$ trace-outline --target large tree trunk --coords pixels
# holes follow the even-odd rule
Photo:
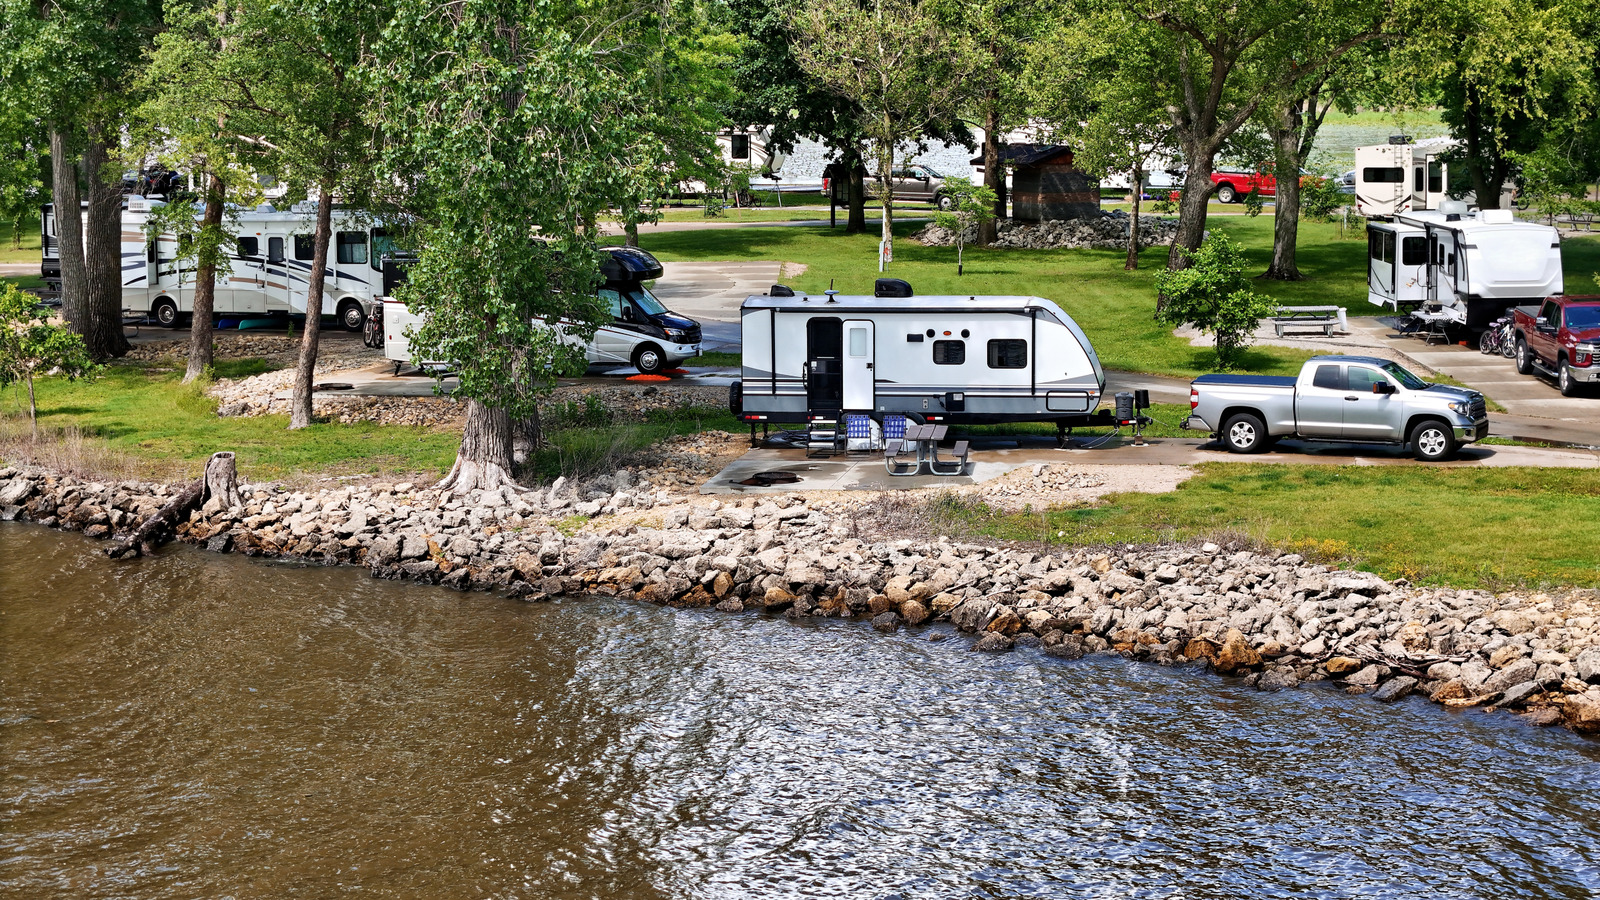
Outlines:
[[[512,472],[513,430],[511,419],[505,410],[489,407],[474,399],[469,399],[463,437],[454,466],[437,487],[443,491],[459,496],[476,489],[496,489],[507,486],[517,488]]]
[[[1140,215],[1142,195],[1142,181],[1143,171],[1136,165],[1131,173],[1133,187],[1130,195],[1131,199],[1130,221],[1127,250],[1125,261],[1125,271],[1137,270],[1139,262],[1138,256],[1140,249]]]
[[[1467,161],[1477,205],[1481,209],[1498,209],[1504,178],[1499,172],[1500,167],[1487,156],[1488,150],[1484,145],[1483,137],[1485,126],[1481,104],[1476,90],[1468,86],[1464,111],[1467,146]]]
[[[192,320],[188,362],[183,382],[187,384],[201,377],[212,366],[214,330],[212,321],[216,286],[217,258],[222,251],[220,247],[208,249],[204,246],[216,237],[222,226],[224,195],[224,184],[218,175],[211,173],[208,177],[208,185],[205,197],[205,209],[201,227],[202,235],[196,238],[201,247],[192,308]]]
[[[1297,268],[1296,251],[1300,206],[1300,187],[1301,137],[1304,123],[1300,103],[1296,101],[1285,106],[1275,124],[1268,130],[1274,144],[1276,174],[1273,253],[1271,262],[1263,277],[1276,280],[1295,281],[1305,278]]]
[[[1188,267],[1189,262],[1183,251],[1193,251],[1199,248],[1205,236],[1209,200],[1216,186],[1211,180],[1215,151],[1195,150],[1185,146],[1185,158],[1188,164],[1179,203],[1179,224],[1169,251],[1168,269],[1174,271]]]
[[[77,155],[71,144],[69,136],[59,129],[52,129],[50,136],[52,167],[52,197],[61,280],[62,313],[70,328],[76,333],[85,334],[88,328],[90,316],[85,280],[83,229]]]
[[[865,179],[866,173],[860,157],[859,149],[852,147],[842,153],[842,161],[848,173],[847,196],[847,217],[846,234],[866,233],[865,206],[866,198]]]
[[[325,179],[319,186],[317,217],[314,236],[314,251],[307,293],[306,317],[291,400],[291,416],[290,429],[299,429],[313,424],[313,401],[312,396],[315,367],[318,354],[328,251],[331,240],[331,183]]]
[[[992,190],[996,198],[993,211],[995,217],[979,224],[977,245],[988,246],[998,237],[998,222],[1006,216],[1007,204],[1005,174],[1000,158],[999,116],[995,106],[997,102],[994,92],[990,92],[990,107],[986,114],[984,128],[985,132],[982,151],[984,170],[984,184]]]
[[[638,223],[630,217],[625,223],[624,227],[625,235],[625,246],[635,248],[639,247],[639,238]]]
[[[87,224],[84,236],[85,301],[87,308],[87,320],[82,331],[89,354],[97,360],[125,356],[129,349],[122,325],[122,196],[120,172],[110,161],[117,133],[113,129],[102,126],[91,129],[83,160],[88,192]]]

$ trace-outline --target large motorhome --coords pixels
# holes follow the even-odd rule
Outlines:
[[[1462,201],[1444,201],[1440,210],[1407,213],[1389,222],[1370,221],[1367,228],[1369,243],[1368,266],[1369,303],[1398,311],[1421,310],[1470,329],[1481,330],[1514,305],[1535,302],[1564,291],[1559,233],[1552,227],[1515,220],[1510,210],[1484,210],[1470,213]]]
[[[1414,143],[1404,136],[1395,136],[1386,144],[1355,148],[1355,206],[1360,214],[1370,217],[1391,217],[1409,212],[1434,210],[1447,198],[1448,168],[1442,157],[1456,145],[1451,138],[1436,138]]]
[[[267,205],[232,212],[237,234],[226,255],[226,270],[217,274],[213,315],[250,317],[300,315],[306,314],[316,203],[302,203],[285,212]],[[193,262],[180,260],[180,245],[190,237],[169,232],[151,236],[146,228],[151,215],[164,202],[133,195],[126,200],[121,230],[124,312],[147,315],[165,327],[181,327],[192,312],[196,284]],[[333,229],[321,306],[322,315],[335,317],[348,330],[361,331],[374,300],[385,292],[385,261],[396,256],[393,242],[368,213],[336,208],[331,212]],[[46,204],[42,217],[42,270],[47,280],[60,280],[54,208]]]
[[[906,414],[927,422],[957,423],[1052,422],[1063,428],[1104,422],[1090,420],[1104,390],[1105,376],[1089,339],[1069,315],[1048,299],[1020,296],[911,296],[910,287],[894,279],[882,279],[874,296],[808,296],[776,285],[771,293],[747,298],[741,308],[743,351],[742,380],[735,390],[735,413],[746,422],[802,422],[862,413],[880,422],[887,415]]]

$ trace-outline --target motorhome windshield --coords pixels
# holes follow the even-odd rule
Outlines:
[[[1381,366],[1382,370],[1393,377],[1409,390],[1422,390],[1427,387],[1427,383],[1396,363],[1388,362]]]
[[[649,316],[656,316],[667,312],[667,308],[647,289],[641,286],[628,292],[628,296],[635,301],[640,308]]]

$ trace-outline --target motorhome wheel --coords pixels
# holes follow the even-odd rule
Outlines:
[[[367,317],[360,304],[354,301],[347,301],[340,309],[340,321],[346,331],[355,332],[362,332]]]
[[[180,323],[180,317],[175,303],[168,298],[161,298],[152,306],[151,315],[159,325],[169,328],[178,328]]]
[[[665,360],[661,349],[653,344],[643,344],[634,353],[632,361],[635,368],[642,374],[656,374],[664,368]]]

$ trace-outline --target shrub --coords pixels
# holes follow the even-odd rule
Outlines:
[[[1253,291],[1239,247],[1222,234],[1213,233],[1196,252],[1182,251],[1190,264],[1185,268],[1161,273],[1156,282],[1161,297],[1156,314],[1156,320],[1174,326],[1191,323],[1202,332],[1212,334],[1216,343],[1216,366],[1219,371],[1230,369],[1241,351],[1248,346],[1260,319],[1274,312],[1276,301]]]

